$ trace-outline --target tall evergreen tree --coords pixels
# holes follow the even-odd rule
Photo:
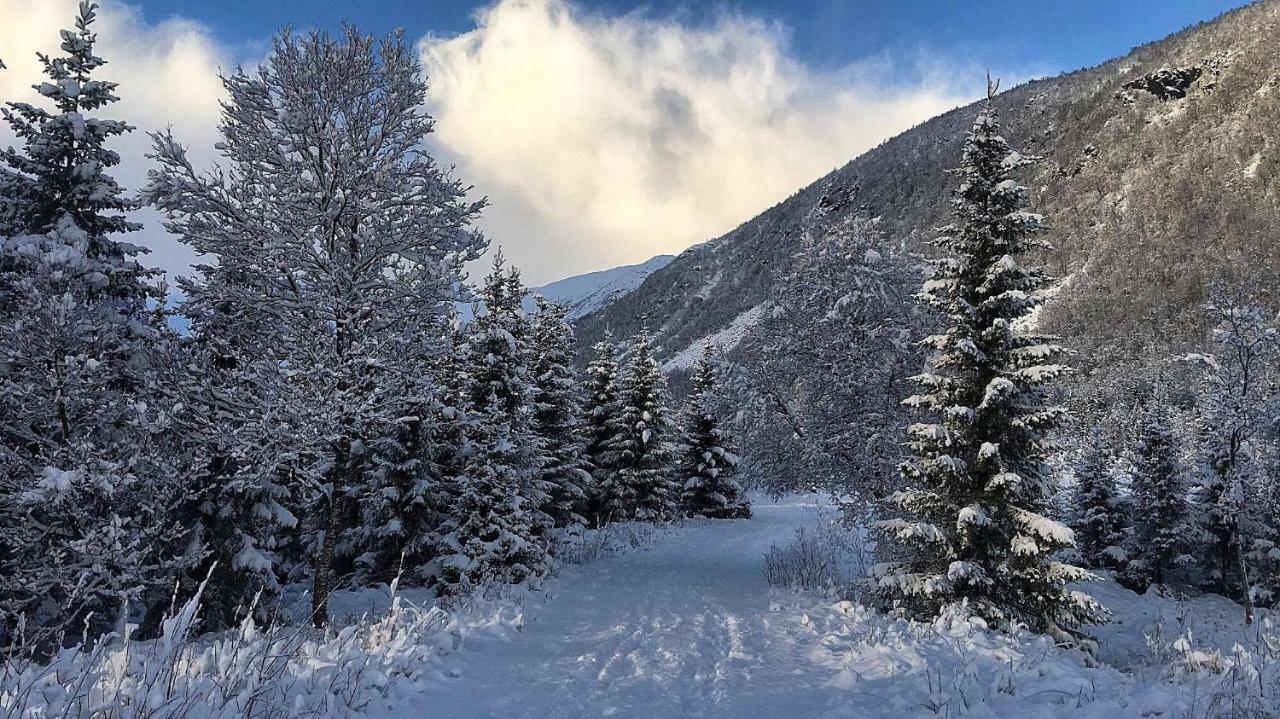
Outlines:
[[[908,550],[904,561],[879,564],[872,575],[875,587],[889,599],[899,601],[919,615],[934,616],[954,606],[999,626],[1017,622],[1060,636],[1076,627],[1099,620],[1104,610],[1085,594],[1068,590],[1067,584],[1089,578],[1088,572],[1053,560],[1053,554],[1074,544],[1071,530],[1043,515],[1053,484],[1043,465],[1052,444],[1046,437],[1065,411],[1045,403],[1045,384],[1069,371],[1052,361],[1064,351],[1048,339],[1020,330],[1018,322],[1041,302],[1045,277],[1039,270],[1020,264],[1017,258],[1045,245],[1034,236],[1043,226],[1041,216],[1027,211],[1027,191],[1012,180],[1012,172],[1033,160],[1011,150],[1000,132],[993,104],[994,86],[965,140],[953,223],[936,242],[947,254],[934,262],[932,275],[918,297],[945,317],[944,330],[922,341],[932,354],[929,371],[914,378],[924,392],[908,399],[907,404],[931,416],[929,421],[908,426],[909,447],[915,456],[900,467],[907,488],[890,499],[904,514],[880,525]]]
[[[1109,466],[1110,454],[1100,427],[1090,431],[1088,442],[1074,469],[1076,484],[1074,503],[1074,526],[1076,546],[1083,563],[1089,567],[1116,569],[1122,566],[1125,520],[1124,511]]]
[[[402,348],[396,361],[395,381],[387,384],[384,390],[393,395],[386,400],[402,408],[378,433],[370,448],[371,470],[367,478],[369,485],[361,494],[360,516],[351,541],[357,550],[356,570],[364,582],[388,582],[398,577],[403,585],[414,586],[427,582],[444,521],[451,473],[456,473],[456,459],[462,448],[463,422],[449,395],[456,392],[458,371],[454,343],[440,343],[437,338],[452,335],[455,318],[452,311],[417,331],[424,336],[408,332],[397,341]]]
[[[173,421],[171,405],[159,401],[154,367],[162,344],[170,339],[161,313],[147,306],[162,303],[164,293],[157,271],[138,262],[143,249],[116,237],[139,228],[123,214],[134,206],[109,172],[121,159],[106,144],[133,129],[122,121],[97,118],[92,114],[117,101],[114,83],[94,77],[105,61],[95,53],[95,3],[81,2],[74,29],[61,31],[61,56],[38,55],[48,81],[33,86],[54,108],[11,101],[2,114],[23,147],[0,153],[0,235],[0,296],[0,523],[5,529],[0,545],[0,638],[20,613],[26,615],[28,629],[55,631],[69,624],[95,635],[148,593],[169,582],[182,563],[170,511],[185,492],[165,442]]]
[[[466,374],[464,390],[468,406],[467,429],[468,449],[455,484],[455,492],[443,532],[437,574],[444,594],[467,595],[492,583],[515,583],[544,574],[548,569],[550,519],[541,509],[547,500],[539,474],[537,446],[531,427],[533,411],[527,361],[528,322],[521,307],[524,291],[515,272],[505,273],[500,252],[480,294],[484,304],[468,327],[462,356]]]
[[[641,521],[657,521],[671,518],[677,510],[678,490],[673,482],[676,432],[667,407],[666,384],[651,350],[651,341],[647,331],[639,334],[633,342],[625,371],[621,376],[618,388],[618,411],[607,428],[613,433],[601,455],[603,463],[617,468],[608,495],[610,516]]]
[[[586,440],[585,454],[592,478],[592,486],[588,502],[588,518],[594,526],[601,526],[612,519],[611,513],[621,500],[618,482],[619,466],[608,448],[617,432],[620,407],[618,393],[619,369],[612,334],[607,334],[604,340],[593,345],[593,358],[586,368],[588,382],[584,432]]]
[[[539,443],[541,481],[547,487],[548,501],[544,509],[559,527],[586,523],[587,501],[592,490],[591,476],[585,467],[581,412],[576,394],[576,378],[572,363],[573,330],[565,319],[566,308],[538,296],[531,330],[533,427]]]
[[[679,473],[682,509],[689,515],[718,518],[750,517],[750,506],[743,495],[742,488],[733,476],[739,460],[732,450],[731,443],[716,414],[718,379],[712,349],[708,342],[693,373],[692,390],[686,405],[681,425],[683,436]]]
[[[298,525],[296,513],[305,490],[299,478],[309,458],[305,447],[289,440],[299,434],[302,419],[286,375],[263,345],[264,330],[244,308],[212,299],[212,294],[193,293],[181,309],[189,321],[190,335],[168,358],[163,386],[174,402],[184,409],[176,416],[174,442],[183,464],[180,469],[189,494],[175,515],[185,529],[184,542],[196,560],[186,574],[183,591],[190,593],[203,584],[203,626],[215,632],[237,625],[251,609],[259,620],[268,620],[283,577],[284,549]],[[167,608],[170,596],[159,604]]]
[[[1135,463],[1131,490],[1134,510],[1126,553],[1128,561],[1120,579],[1139,590],[1150,584],[1163,584],[1171,580],[1185,553],[1190,529],[1187,522],[1186,487],[1178,460],[1174,432],[1166,418],[1167,407],[1158,399],[1151,403],[1134,451]]]

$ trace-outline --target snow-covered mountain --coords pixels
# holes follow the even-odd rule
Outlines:
[[[671,255],[658,255],[642,263],[593,272],[562,279],[543,286],[529,289],[531,295],[537,294],[568,307],[567,319],[573,320],[586,315],[599,309],[636,288],[653,272],[664,267],[676,258]],[[533,300],[528,298],[526,305],[532,309]]]
[[[564,278],[539,287],[530,287],[523,304],[526,311],[532,313],[536,307],[534,296],[540,296],[568,307],[567,318],[573,321],[602,308],[638,287],[651,273],[664,267],[676,258],[671,255],[658,255],[642,263],[617,267]],[[466,324],[473,317],[474,309],[471,302],[460,302],[456,305],[459,318]]]
[[[1019,178],[1033,189],[1033,209],[1046,215],[1051,226],[1044,236],[1053,246],[1038,258],[1051,275],[1072,281],[1045,309],[1042,328],[1065,338],[1089,364],[1119,366],[1195,347],[1208,336],[1203,301],[1211,284],[1246,277],[1266,287],[1280,280],[1280,247],[1274,231],[1280,207],[1276,181],[1280,168],[1275,134],[1280,111],[1280,58],[1273,46],[1280,29],[1280,0],[1263,0],[1142,47],[1099,66],[1020,85],[999,94],[995,101],[1006,135],[1019,151],[1042,158]],[[960,146],[979,108],[973,105],[945,113],[878,146],[716,240],[685,251],[634,290],[576,322],[581,351],[610,331],[624,337],[646,326],[653,334],[656,352],[664,363],[720,336],[775,296],[799,246],[802,221],[828,197],[850,197],[843,210],[825,215],[831,226],[855,211],[879,218],[887,245],[927,253],[937,227],[948,222],[956,179],[947,170],[960,162]],[[750,362],[752,337],[730,343],[744,362]],[[901,291],[914,293],[919,285],[915,279]]]

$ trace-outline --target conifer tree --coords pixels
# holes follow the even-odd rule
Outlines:
[[[261,621],[269,620],[284,575],[282,551],[298,527],[297,513],[304,490],[298,477],[309,458],[304,448],[288,440],[298,434],[301,420],[285,372],[263,349],[263,328],[256,326],[254,315],[233,304],[211,300],[212,295],[193,293],[180,309],[189,321],[190,334],[170,356],[163,385],[183,410],[176,419],[174,443],[183,461],[181,472],[189,494],[175,514],[185,531],[184,542],[199,560],[190,567],[181,588],[185,597],[204,584],[202,618],[205,627],[215,632],[237,625],[251,609]],[[159,606],[167,608],[172,598],[166,595]]]
[[[1090,433],[1088,442],[1074,471],[1076,483],[1074,528],[1078,552],[1085,566],[1114,569],[1122,566],[1125,520],[1124,513],[1108,463],[1110,458],[1107,445],[1100,428],[1094,428]]]
[[[1167,408],[1158,398],[1149,407],[1134,451],[1135,463],[1131,489],[1134,511],[1131,523],[1132,529],[1126,549],[1127,564],[1120,579],[1137,590],[1153,583],[1159,585],[1170,581],[1185,552],[1190,528],[1187,523],[1186,487],[1178,460],[1174,433],[1166,418]]]
[[[385,400],[402,408],[378,433],[370,448],[371,470],[367,478],[370,485],[362,492],[359,522],[352,530],[352,543],[357,549],[356,569],[359,581],[388,583],[397,577],[403,586],[416,586],[428,582],[447,507],[448,482],[461,449],[462,421],[449,395],[457,391],[457,359],[454,342],[440,343],[438,337],[453,335],[454,315],[451,311],[416,332],[407,331],[397,342],[401,347],[397,363],[396,380],[384,388],[391,396]]]
[[[573,329],[565,320],[566,308],[538,296],[536,300],[537,308],[531,327],[533,429],[538,437],[541,482],[547,487],[548,500],[544,509],[558,527],[585,523],[586,504],[591,490],[591,476],[585,468],[581,413],[576,395],[576,378],[572,363]]]
[[[504,260],[499,252],[481,291],[483,306],[467,328],[462,357],[466,373],[464,389],[468,408],[466,431],[468,446],[443,532],[437,574],[444,594],[467,595],[491,583],[516,583],[544,574],[548,568],[550,519],[541,509],[547,500],[539,475],[537,444],[531,428],[532,409],[527,360],[528,322],[521,307],[524,291],[515,271],[503,272]]]
[[[750,516],[750,506],[734,476],[738,460],[716,414],[718,379],[711,346],[708,342],[693,373],[692,390],[686,405],[681,425],[683,436],[679,477],[682,482],[681,504],[684,512],[690,515],[717,518],[734,518]]]
[[[954,608],[1004,627],[1017,621],[1058,636],[1100,619],[1103,610],[1088,595],[1068,590],[1066,585],[1089,578],[1087,571],[1053,560],[1054,553],[1073,545],[1072,531],[1042,514],[1052,494],[1044,462],[1052,443],[1046,436],[1065,411],[1045,402],[1045,384],[1068,371],[1052,361],[1065,351],[1048,339],[1022,331],[1017,323],[1042,301],[1043,273],[1020,263],[1018,258],[1045,245],[1034,236],[1043,226],[1041,216],[1027,211],[1027,190],[1012,180],[1013,171],[1034,161],[1011,150],[999,131],[992,89],[964,144],[959,190],[953,204],[955,221],[935,243],[947,253],[935,262],[918,298],[943,315],[943,331],[922,341],[932,353],[929,370],[914,379],[924,391],[906,401],[930,419],[908,427],[908,445],[914,456],[900,466],[907,489],[895,493],[890,500],[903,514],[880,525],[907,550],[903,561],[878,564],[871,580],[880,593],[922,616],[931,617]]]
[[[139,228],[123,214],[135,206],[109,172],[121,159],[107,144],[133,129],[122,121],[97,118],[92,114],[117,101],[115,83],[94,76],[106,62],[95,53],[95,3],[81,2],[74,29],[61,31],[61,56],[38,55],[47,80],[34,87],[53,109],[22,102],[8,102],[2,114],[22,147],[0,153],[0,237],[0,525],[6,528],[0,548],[0,640],[18,614],[26,614],[30,632],[56,632],[69,625],[95,636],[156,588],[168,584],[185,563],[170,513],[185,491],[165,442],[173,422],[172,404],[160,401],[154,368],[163,343],[170,340],[161,312],[147,306],[164,302],[158,271],[138,262],[144,250],[117,237]]]
[[[609,513],[613,517],[644,521],[659,521],[674,517],[679,499],[678,490],[673,481],[676,431],[666,406],[666,383],[652,354],[650,335],[644,330],[636,338],[631,347],[627,365],[618,384],[618,412],[607,427],[612,433],[601,455],[604,463],[617,468],[608,489]]]
[[[617,482],[619,467],[607,448],[616,434],[618,425],[617,416],[620,410],[618,392],[619,367],[611,334],[606,334],[605,339],[593,345],[593,358],[586,368],[588,381],[584,431],[586,442],[585,455],[592,478],[592,485],[588,503],[588,518],[594,526],[600,527],[612,519],[611,513],[618,504],[620,494]]]

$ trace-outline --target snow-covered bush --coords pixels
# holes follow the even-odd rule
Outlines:
[[[211,719],[251,717],[339,717],[361,712],[378,702],[394,703],[401,687],[413,694],[413,679],[431,670],[440,654],[454,650],[471,626],[509,623],[520,616],[501,603],[470,604],[466,613],[450,614],[437,607],[421,608],[402,599],[392,584],[390,608],[380,617],[363,617],[347,625],[321,631],[302,626],[263,627],[246,618],[237,629],[195,640],[192,636],[200,608],[198,594],[163,623],[163,634],[154,641],[105,640],[90,648],[66,648],[47,663],[38,663],[14,654],[0,664],[0,717],[89,717],[109,719]]]
[[[1194,687],[1203,707],[1194,716],[1219,717],[1273,717],[1277,709],[1277,693],[1280,689],[1280,666],[1277,662],[1280,636],[1270,620],[1265,620],[1249,647],[1237,642],[1229,651],[1197,643],[1194,631],[1186,627],[1172,640],[1164,638],[1162,624],[1147,636],[1148,648],[1163,668],[1162,673],[1169,678]]]
[[[586,564],[604,556],[633,549],[645,548],[651,545],[659,530],[659,525],[642,522],[608,523],[597,529],[590,529],[564,535],[556,554],[558,561],[565,564]]]
[[[783,547],[773,545],[765,556],[765,577],[770,587],[807,590],[837,590],[866,572],[872,561],[871,549],[864,531],[847,529],[837,521],[825,520],[808,527],[797,527],[793,542]]]

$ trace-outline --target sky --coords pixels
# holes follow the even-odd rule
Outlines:
[[[637,262],[718,236],[881,141],[942,112],[977,98],[988,70],[1005,85],[1097,64],[1243,3],[1238,0],[990,0],[980,3],[940,0],[741,0],[720,2],[593,0],[367,0],[347,3],[319,0],[102,0],[98,52],[110,62],[100,75],[119,82],[122,101],[109,112],[141,128],[117,147],[125,159],[117,174],[127,187],[136,188],[146,179],[146,131],[171,126],[199,164],[215,163],[220,70],[261,61],[278,27],[337,29],[344,20],[378,34],[400,27],[421,55],[431,86],[428,109],[438,122],[431,149],[490,204],[479,225],[535,285],[579,273]],[[39,80],[34,52],[56,50],[58,29],[69,26],[76,0],[0,0],[0,54],[10,69],[0,71],[0,101],[31,99],[28,85]],[[132,239],[153,249],[150,261],[172,273],[186,273],[194,255],[162,230],[155,214],[141,212],[147,230]],[[13,141],[0,127],[0,148]]]

